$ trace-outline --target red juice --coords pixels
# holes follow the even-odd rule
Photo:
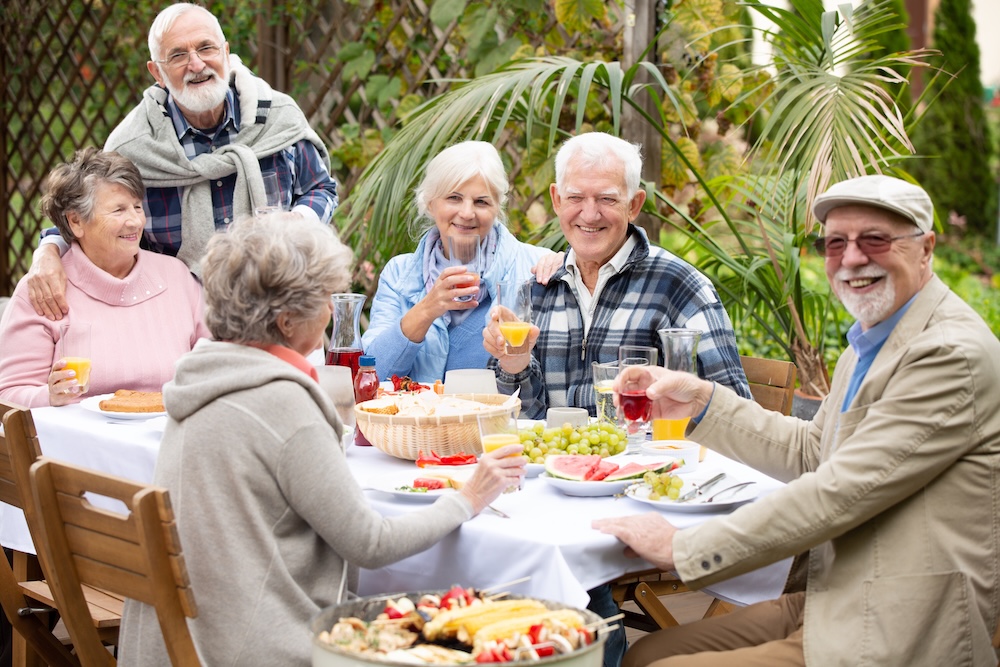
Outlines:
[[[362,350],[358,348],[332,348],[327,352],[326,365],[337,365],[350,367],[352,374],[352,380],[357,376],[360,358],[362,355]]]
[[[627,421],[640,421],[644,422],[649,420],[651,412],[651,402],[644,391],[637,391],[635,392],[621,392],[619,396],[619,404],[623,411],[624,416]]]
[[[377,398],[379,379],[376,372],[374,356],[361,356],[359,360],[359,370],[354,380],[354,391],[356,404]],[[355,428],[354,443],[359,446],[371,446],[371,444],[365,437],[359,428]]]

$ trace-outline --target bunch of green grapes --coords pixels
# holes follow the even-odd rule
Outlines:
[[[624,452],[626,448],[627,432],[613,423],[599,422],[587,426],[574,428],[568,423],[558,428],[546,428],[543,423],[535,424],[532,428],[520,429],[519,433],[525,454],[531,463],[543,463],[546,456],[552,454],[578,454],[585,455],[596,454],[605,457]]]
[[[651,500],[659,500],[662,498],[667,498],[671,500],[675,500],[679,497],[681,488],[683,487],[684,481],[678,476],[667,473],[646,472],[643,477],[643,481],[651,487],[651,490],[648,497]]]

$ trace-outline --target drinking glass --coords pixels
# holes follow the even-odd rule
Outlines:
[[[499,281],[497,285],[497,302],[499,309],[499,328],[505,340],[505,352],[509,355],[522,355],[530,353],[527,341],[531,325],[531,291],[533,281],[517,282],[507,282]]]
[[[666,328],[657,330],[665,356],[664,363],[665,368],[682,372],[697,374],[697,347],[702,335],[702,331],[679,328]],[[653,419],[652,430],[654,440],[686,440],[686,429],[691,417],[677,419]],[[698,459],[705,458],[703,448]]]
[[[450,266],[465,266],[467,275],[473,277],[467,282],[457,284],[457,288],[467,288],[479,285],[482,261],[481,240],[480,235],[461,235],[447,236],[447,244]],[[464,302],[472,300],[474,295],[456,296],[453,301]]]
[[[481,414],[477,416],[482,449],[484,454],[508,445],[521,444],[517,421],[517,412],[515,408],[500,414],[486,415]],[[519,490],[520,486],[511,485],[503,492],[508,493]]]
[[[271,213],[282,211],[282,203],[278,173],[274,172],[268,172],[262,174],[266,203],[264,206],[259,206],[254,209],[255,215],[265,215]]]
[[[82,393],[86,393],[89,388],[89,382],[91,370],[91,323],[78,321],[60,325],[60,337],[58,345],[58,356],[65,361],[65,368],[74,371]]]
[[[614,424],[618,424],[617,411],[613,401],[613,384],[618,372],[618,361],[604,363],[592,362],[592,370],[594,385],[597,418],[599,422],[608,422]]]
[[[644,390],[634,386],[630,383],[620,387],[619,398],[619,403],[625,422],[628,435],[627,453],[638,453],[647,433],[652,405]],[[653,366],[657,364],[658,352],[655,347],[645,346],[624,345],[619,348],[619,371],[631,366]]]

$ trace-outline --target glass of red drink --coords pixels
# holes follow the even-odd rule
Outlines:
[[[651,403],[645,392],[645,388],[627,385],[619,386],[619,403],[625,422],[628,435],[628,442],[627,453],[638,453],[645,438],[648,430],[651,412]],[[619,372],[630,366],[657,366],[658,354],[657,348],[649,346],[624,345],[619,348]]]
[[[482,261],[481,238],[478,234],[454,234],[446,238],[446,246],[449,262],[452,266],[464,266],[466,270],[467,282],[460,283],[456,286],[461,289],[475,287],[479,285]],[[472,300],[474,295],[455,296],[454,301],[465,302]]]

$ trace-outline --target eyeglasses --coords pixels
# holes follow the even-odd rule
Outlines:
[[[196,53],[200,60],[205,61],[213,60],[219,56],[223,47],[216,45],[204,45],[192,51],[178,52],[172,54],[165,59],[154,61],[158,63],[163,63],[171,68],[178,69],[182,67],[186,67],[189,63],[191,53]]]
[[[865,255],[875,255],[887,252],[894,241],[906,238],[913,238],[923,235],[923,230],[912,234],[896,236],[889,236],[884,234],[874,233],[863,234],[854,239],[849,239],[838,236],[829,236],[817,238],[814,242],[814,246],[819,254],[828,258],[838,257],[844,254],[849,243],[854,242]]]

